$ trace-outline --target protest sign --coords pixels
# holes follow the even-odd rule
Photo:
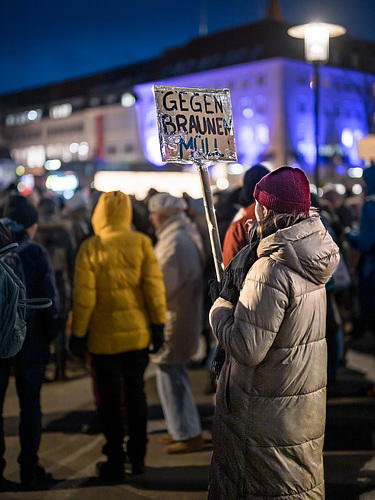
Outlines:
[[[192,163],[192,158],[199,156],[201,160],[209,163],[223,161],[237,161],[230,96],[229,89],[218,90],[214,89],[173,87],[163,86],[153,86],[154,92],[162,160],[168,162]]]

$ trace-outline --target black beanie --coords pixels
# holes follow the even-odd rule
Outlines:
[[[33,225],[33,224],[38,222],[38,213],[35,207],[27,201],[27,199],[20,195],[12,195],[5,204],[3,213],[3,217],[7,217],[12,220],[24,226],[25,230]]]
[[[246,207],[250,205],[255,201],[253,195],[255,185],[259,182],[261,178],[268,174],[270,170],[264,166],[259,164],[253,166],[247,170],[244,176],[243,185],[239,197],[239,202],[241,206]]]

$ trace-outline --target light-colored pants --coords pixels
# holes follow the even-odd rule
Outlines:
[[[183,441],[197,436],[202,432],[199,414],[190,385],[186,364],[170,365],[163,365],[156,365],[156,379],[158,392],[162,407],[168,433],[172,435],[175,441]]]

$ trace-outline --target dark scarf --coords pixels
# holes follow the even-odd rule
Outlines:
[[[257,236],[255,231],[253,231],[250,243],[240,250],[232,260],[224,271],[222,280],[218,285],[220,288],[219,296],[235,305],[237,304],[244,279],[252,266],[257,259],[257,250],[259,243],[259,239]],[[213,379],[218,379],[225,360],[225,349],[218,343],[212,363],[210,371],[211,377]]]

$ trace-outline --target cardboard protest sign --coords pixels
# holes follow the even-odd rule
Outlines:
[[[368,160],[375,160],[375,134],[370,134],[364,138],[357,141],[358,147],[358,154],[360,158]]]
[[[212,89],[153,86],[155,99],[162,161],[173,162],[192,163],[192,158],[197,157],[206,162],[231,161],[237,161],[230,96],[229,89],[218,90]]]

